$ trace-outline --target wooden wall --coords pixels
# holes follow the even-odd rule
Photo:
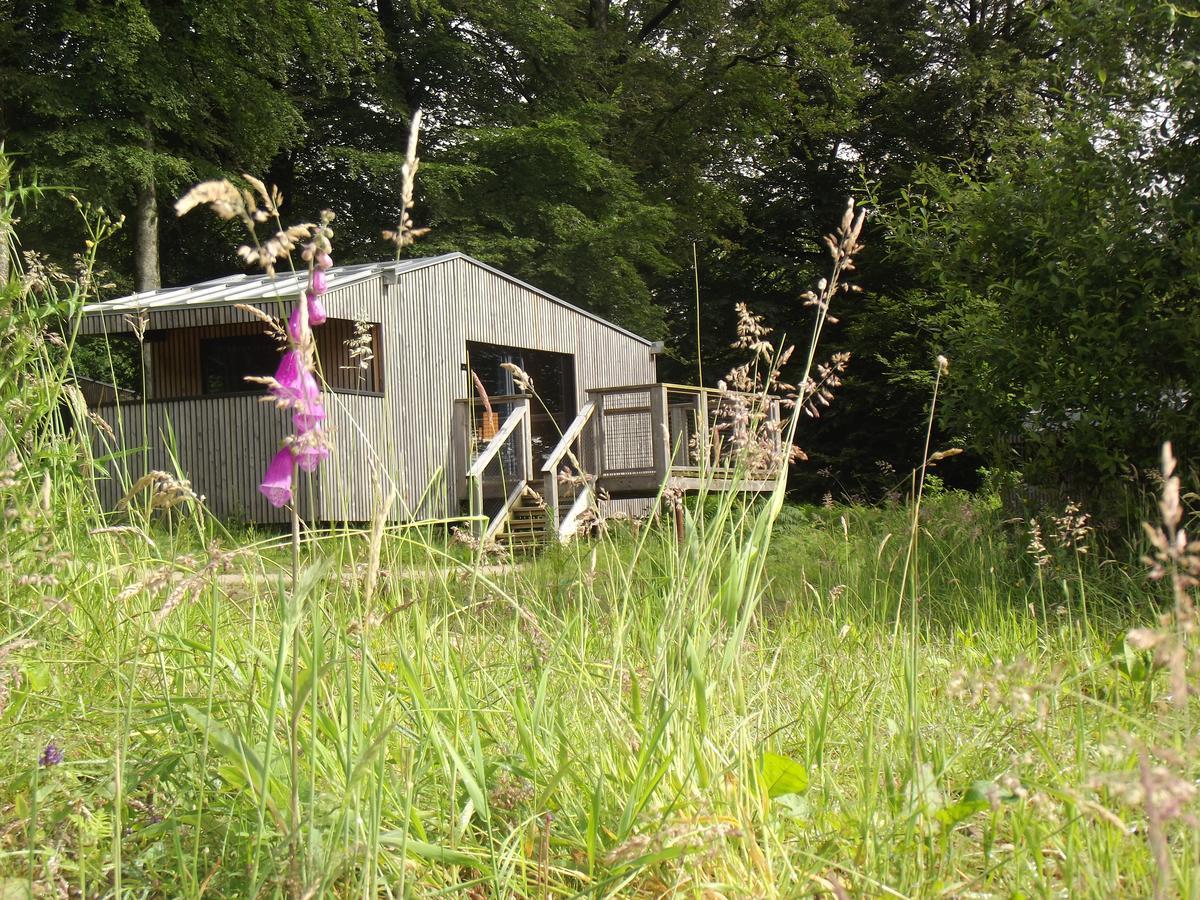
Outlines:
[[[348,319],[361,318],[382,322],[387,415],[402,460],[394,478],[404,509],[413,515],[444,515],[458,512],[451,449],[452,400],[471,396],[465,366],[467,340],[570,354],[575,356],[577,407],[584,405],[587,388],[655,382],[655,360],[648,343],[497,274],[465,258],[458,258],[400,275],[393,285],[379,281],[360,283],[327,298],[328,314]]]
[[[256,395],[245,394],[103,406],[95,410],[115,432],[115,442],[96,437],[96,456],[115,455],[101,470],[97,486],[106,508],[113,509],[131,484],[148,471],[159,470],[187,477],[196,493],[205,497],[207,507],[220,518],[234,522],[285,523],[288,511],[273,509],[257,489],[267,464],[291,430],[290,417]],[[373,473],[396,469],[396,449],[384,424],[382,396],[330,393],[326,396],[327,426],[334,449],[331,459],[314,478],[301,474],[301,515],[324,521],[367,521],[374,507]]]
[[[381,338],[375,366],[384,388],[382,397],[330,391],[326,401],[335,453],[317,481],[318,507],[312,512],[321,519],[363,521],[370,519],[376,491],[398,495],[392,518],[456,514],[450,438],[453,400],[470,396],[465,365],[467,340],[570,354],[575,356],[577,405],[583,406],[588,388],[655,382],[655,359],[647,342],[554,300],[461,256],[387,277],[381,274],[331,291],[324,299],[330,318],[344,320],[345,326],[317,328],[318,340],[342,347],[355,319],[379,323]],[[141,403],[129,404],[119,422],[116,408],[100,408],[103,417],[126,429],[125,447],[153,446],[149,454],[132,457],[140,468],[175,469],[163,441],[170,420],[181,466],[218,516],[261,522],[281,522],[286,517],[268,506],[256,489],[263,469],[289,428],[289,418],[252,395],[147,403],[149,442],[141,435]],[[229,306],[154,312],[150,328],[227,327],[262,329],[249,315]],[[85,333],[129,331],[122,315],[90,316],[85,321]],[[186,388],[187,370],[199,377],[199,362],[181,351],[173,384]],[[286,301],[258,304],[278,318],[289,314]],[[111,506],[122,493],[116,479],[102,489]],[[326,378],[334,382],[339,366],[325,365]],[[167,365],[168,353],[158,353],[157,367]]]

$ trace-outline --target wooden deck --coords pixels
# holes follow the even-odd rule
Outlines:
[[[613,499],[655,498],[664,487],[684,492],[713,491],[767,492],[776,486],[776,471],[746,471],[744,458],[739,468],[734,436],[739,421],[761,427],[763,417],[778,424],[780,412],[778,400],[682,385],[643,384],[590,389],[575,419],[564,428],[551,421],[560,437],[551,450],[543,437],[536,446],[532,434],[544,434],[547,421],[537,422],[533,398],[519,395],[491,399],[503,423],[497,435],[485,440],[480,433],[481,410],[474,400],[455,401],[455,493],[461,505],[480,521],[480,533],[485,537],[498,533],[509,510],[516,508],[531,490],[546,504],[548,527],[565,533],[584,505],[598,493]],[[775,452],[779,450],[778,428],[769,431]]]

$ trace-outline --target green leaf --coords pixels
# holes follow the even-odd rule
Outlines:
[[[448,865],[469,866],[484,872],[487,863],[481,856],[410,838],[405,832],[397,830],[379,834],[379,843],[383,846],[398,849],[403,846],[406,854]]]
[[[1153,666],[1151,653],[1138,650],[1130,645],[1124,636],[1120,636],[1114,642],[1110,649],[1111,664],[1128,679],[1135,682],[1142,682],[1147,680],[1153,675]]]
[[[807,769],[801,764],[785,756],[768,751],[763,753],[762,766],[762,773],[769,797],[773,799],[789,794],[803,793],[808,788],[809,780]]]

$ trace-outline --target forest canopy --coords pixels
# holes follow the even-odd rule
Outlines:
[[[1172,437],[1184,459],[1200,451],[1197,283],[1198,100],[1196,11],[1134,0],[502,0],[222,0],[10,1],[0,11],[0,136],[24,177],[63,187],[128,219],[105,259],[114,295],[236,271],[228,233],[170,214],[174,199],[198,179],[252,172],[283,189],[289,219],[335,210],[339,262],[381,259],[390,253],[379,232],[398,220],[400,170],[411,112],[425,115],[417,217],[433,229],[418,253],[462,250],[668,345],[662,376],[695,381],[700,357],[709,383],[728,366],[735,302],[746,301],[781,334],[800,334],[811,312],[797,299],[821,267],[820,241],[852,194],[873,209],[857,279],[865,291],[842,307],[829,351],[852,354],[835,406],[799,436],[810,457],[797,482],[807,493],[876,498],[894,489],[920,457],[935,355],[953,360],[938,439],[968,448],[943,474],[966,485],[980,464],[1051,484],[1114,489],[1134,471],[1151,467],[1160,440]],[[21,214],[20,241],[66,266],[83,241],[64,197],[53,193]],[[698,260],[700,300],[697,322],[692,260]]]

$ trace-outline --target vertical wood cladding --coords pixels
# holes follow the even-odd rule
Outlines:
[[[393,518],[457,514],[452,491],[451,421],[453,400],[471,396],[465,366],[468,340],[574,355],[576,407],[583,406],[588,388],[655,382],[655,359],[646,343],[582,312],[552,300],[465,257],[456,257],[388,278],[382,274],[331,290],[324,300],[330,320],[315,330],[325,379],[332,389],[325,399],[335,451],[316,479],[314,517],[326,520],[367,521],[379,495],[397,494]],[[98,410],[118,433],[118,445],[136,451],[127,456],[132,479],[152,468],[174,471],[173,458],[218,516],[264,523],[285,521],[284,512],[271,509],[256,489],[264,466],[290,428],[289,417],[259,400],[259,393],[190,399],[155,399],[144,405],[148,440],[142,431],[143,406],[140,401]],[[261,332],[264,325],[234,306],[154,311],[149,328],[166,330],[162,339],[150,345],[155,398],[196,398],[201,392],[200,340]],[[371,372],[383,396],[349,393],[363,387],[347,349],[357,319],[378,324]],[[92,334],[130,330],[121,316],[89,316],[84,330]],[[116,478],[100,486],[110,507],[122,494]],[[255,303],[272,316],[287,317],[288,302]],[[177,455],[172,457],[165,444],[173,433]]]

